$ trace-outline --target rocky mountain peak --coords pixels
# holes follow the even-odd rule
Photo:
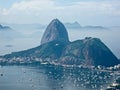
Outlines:
[[[64,25],[57,19],[53,19],[55,20],[52,20],[46,29],[46,30],[42,38],[41,42],[42,46],[41,44],[40,46],[30,49],[24,51],[16,52],[6,55],[3,56],[1,60],[8,60],[4,62],[10,63],[9,61],[13,60],[11,63],[16,63],[20,62],[19,61],[19,60],[16,62],[14,60],[14,58],[21,58],[20,60],[23,60],[24,63],[26,63],[26,57],[34,63],[35,61],[32,60],[36,60],[32,58],[35,57],[38,59],[38,58],[42,60],[44,61],[42,62],[53,62],[57,63],[61,65],[82,65],[86,67],[91,66],[97,66],[99,65],[107,67],[112,66],[119,64],[120,64],[120,62],[117,58],[107,46],[98,38],[87,37],[84,39],[78,40],[71,42],[69,42],[68,34],[66,29]]]
[[[42,44],[52,41],[61,41],[66,44],[67,43],[69,42],[68,33],[65,27],[62,22],[61,22],[57,19],[53,19],[55,20],[52,20],[48,26],[47,25],[46,31],[45,31],[41,41],[41,45]]]

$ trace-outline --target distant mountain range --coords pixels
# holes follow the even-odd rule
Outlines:
[[[10,24],[8,25],[12,26],[16,29],[29,29],[27,30],[32,29],[41,29],[46,28],[46,25],[41,25],[43,24],[34,23],[36,24]]]
[[[85,29],[108,29],[108,28],[101,26],[85,26],[81,28]]]
[[[93,30],[98,29],[108,29],[108,28],[101,26],[90,26],[92,25],[86,26],[81,26],[77,21],[73,23],[65,23],[66,28],[75,29],[85,29],[90,30],[88,29],[92,30],[93,28]]]
[[[86,38],[81,40],[77,40],[72,42],[69,41],[68,33],[64,25],[57,19],[55,19],[51,21],[51,23],[47,26],[46,31],[45,31],[41,41],[41,45],[40,45],[37,47],[30,49],[18,52],[13,52],[13,53],[2,56],[1,55],[0,62],[3,63],[11,64],[36,63],[34,62],[41,63],[48,63],[64,65],[83,65],[87,67],[90,66],[99,66],[97,65],[106,66],[113,66],[120,63],[120,62],[117,58],[111,51],[101,40],[97,38],[87,37]]]
[[[87,30],[85,29],[90,30],[88,29],[92,30],[93,28],[93,30],[97,29],[95,30],[100,29],[109,29],[107,27],[101,26],[94,26],[90,25],[86,26],[82,26],[76,21],[72,23],[67,22],[69,23],[64,23],[65,27],[69,29],[83,29]],[[48,26],[47,25],[39,24],[35,23],[37,24],[9,24],[15,28],[25,29],[29,29],[27,30],[32,29],[44,29]]]
[[[66,28],[77,29],[87,29],[87,30],[91,29],[95,30],[96,29],[108,29],[106,27],[100,26],[89,26],[91,25],[87,26],[81,26],[77,21],[73,23],[65,23]]]

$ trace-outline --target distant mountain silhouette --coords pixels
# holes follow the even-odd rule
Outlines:
[[[101,26],[85,26],[81,28],[85,29],[108,29],[108,28]]]
[[[108,28],[101,26],[95,26],[91,25],[85,26],[81,26],[77,21],[73,23],[67,23],[63,24],[67,27],[65,28],[72,29],[85,29],[90,30],[88,29],[92,30],[93,28],[93,30],[102,29],[100,30],[104,29],[108,29]]]
[[[81,26],[77,21],[73,23],[65,23],[65,26],[68,28],[81,28]]]
[[[2,26],[0,23],[0,30],[10,30],[12,29],[8,26]]]
[[[71,65],[77,65],[94,66],[100,65],[105,66],[113,66],[120,63],[120,62],[117,58],[110,50],[101,40],[97,38],[88,37],[84,38],[86,39],[78,40],[71,42],[69,40],[67,31],[65,27],[58,19],[54,19],[48,26],[43,36],[41,41],[41,45],[37,47],[30,49],[24,51],[16,52],[6,55],[2,56],[3,60],[6,60],[6,63],[9,63],[9,61],[12,63],[20,63],[21,61],[24,63],[35,62],[39,60],[45,62],[45,61],[50,62],[55,62],[60,64]]]
[[[10,40],[23,37],[25,36],[22,34],[16,30],[15,30],[9,26],[6,26],[0,25],[0,39]]]

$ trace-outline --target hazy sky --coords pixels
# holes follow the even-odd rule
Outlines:
[[[37,23],[48,24],[52,19],[57,18],[64,22],[71,22],[78,21],[82,26],[87,25],[94,25],[113,26],[120,26],[120,0],[0,0],[0,23]]]

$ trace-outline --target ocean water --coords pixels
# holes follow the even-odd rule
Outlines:
[[[113,73],[112,72],[93,70],[80,68],[70,67],[65,67],[49,65],[39,65],[35,66],[1,66],[0,69],[0,74],[2,74],[0,77],[0,90],[105,90],[108,85],[112,83],[115,78]]]

